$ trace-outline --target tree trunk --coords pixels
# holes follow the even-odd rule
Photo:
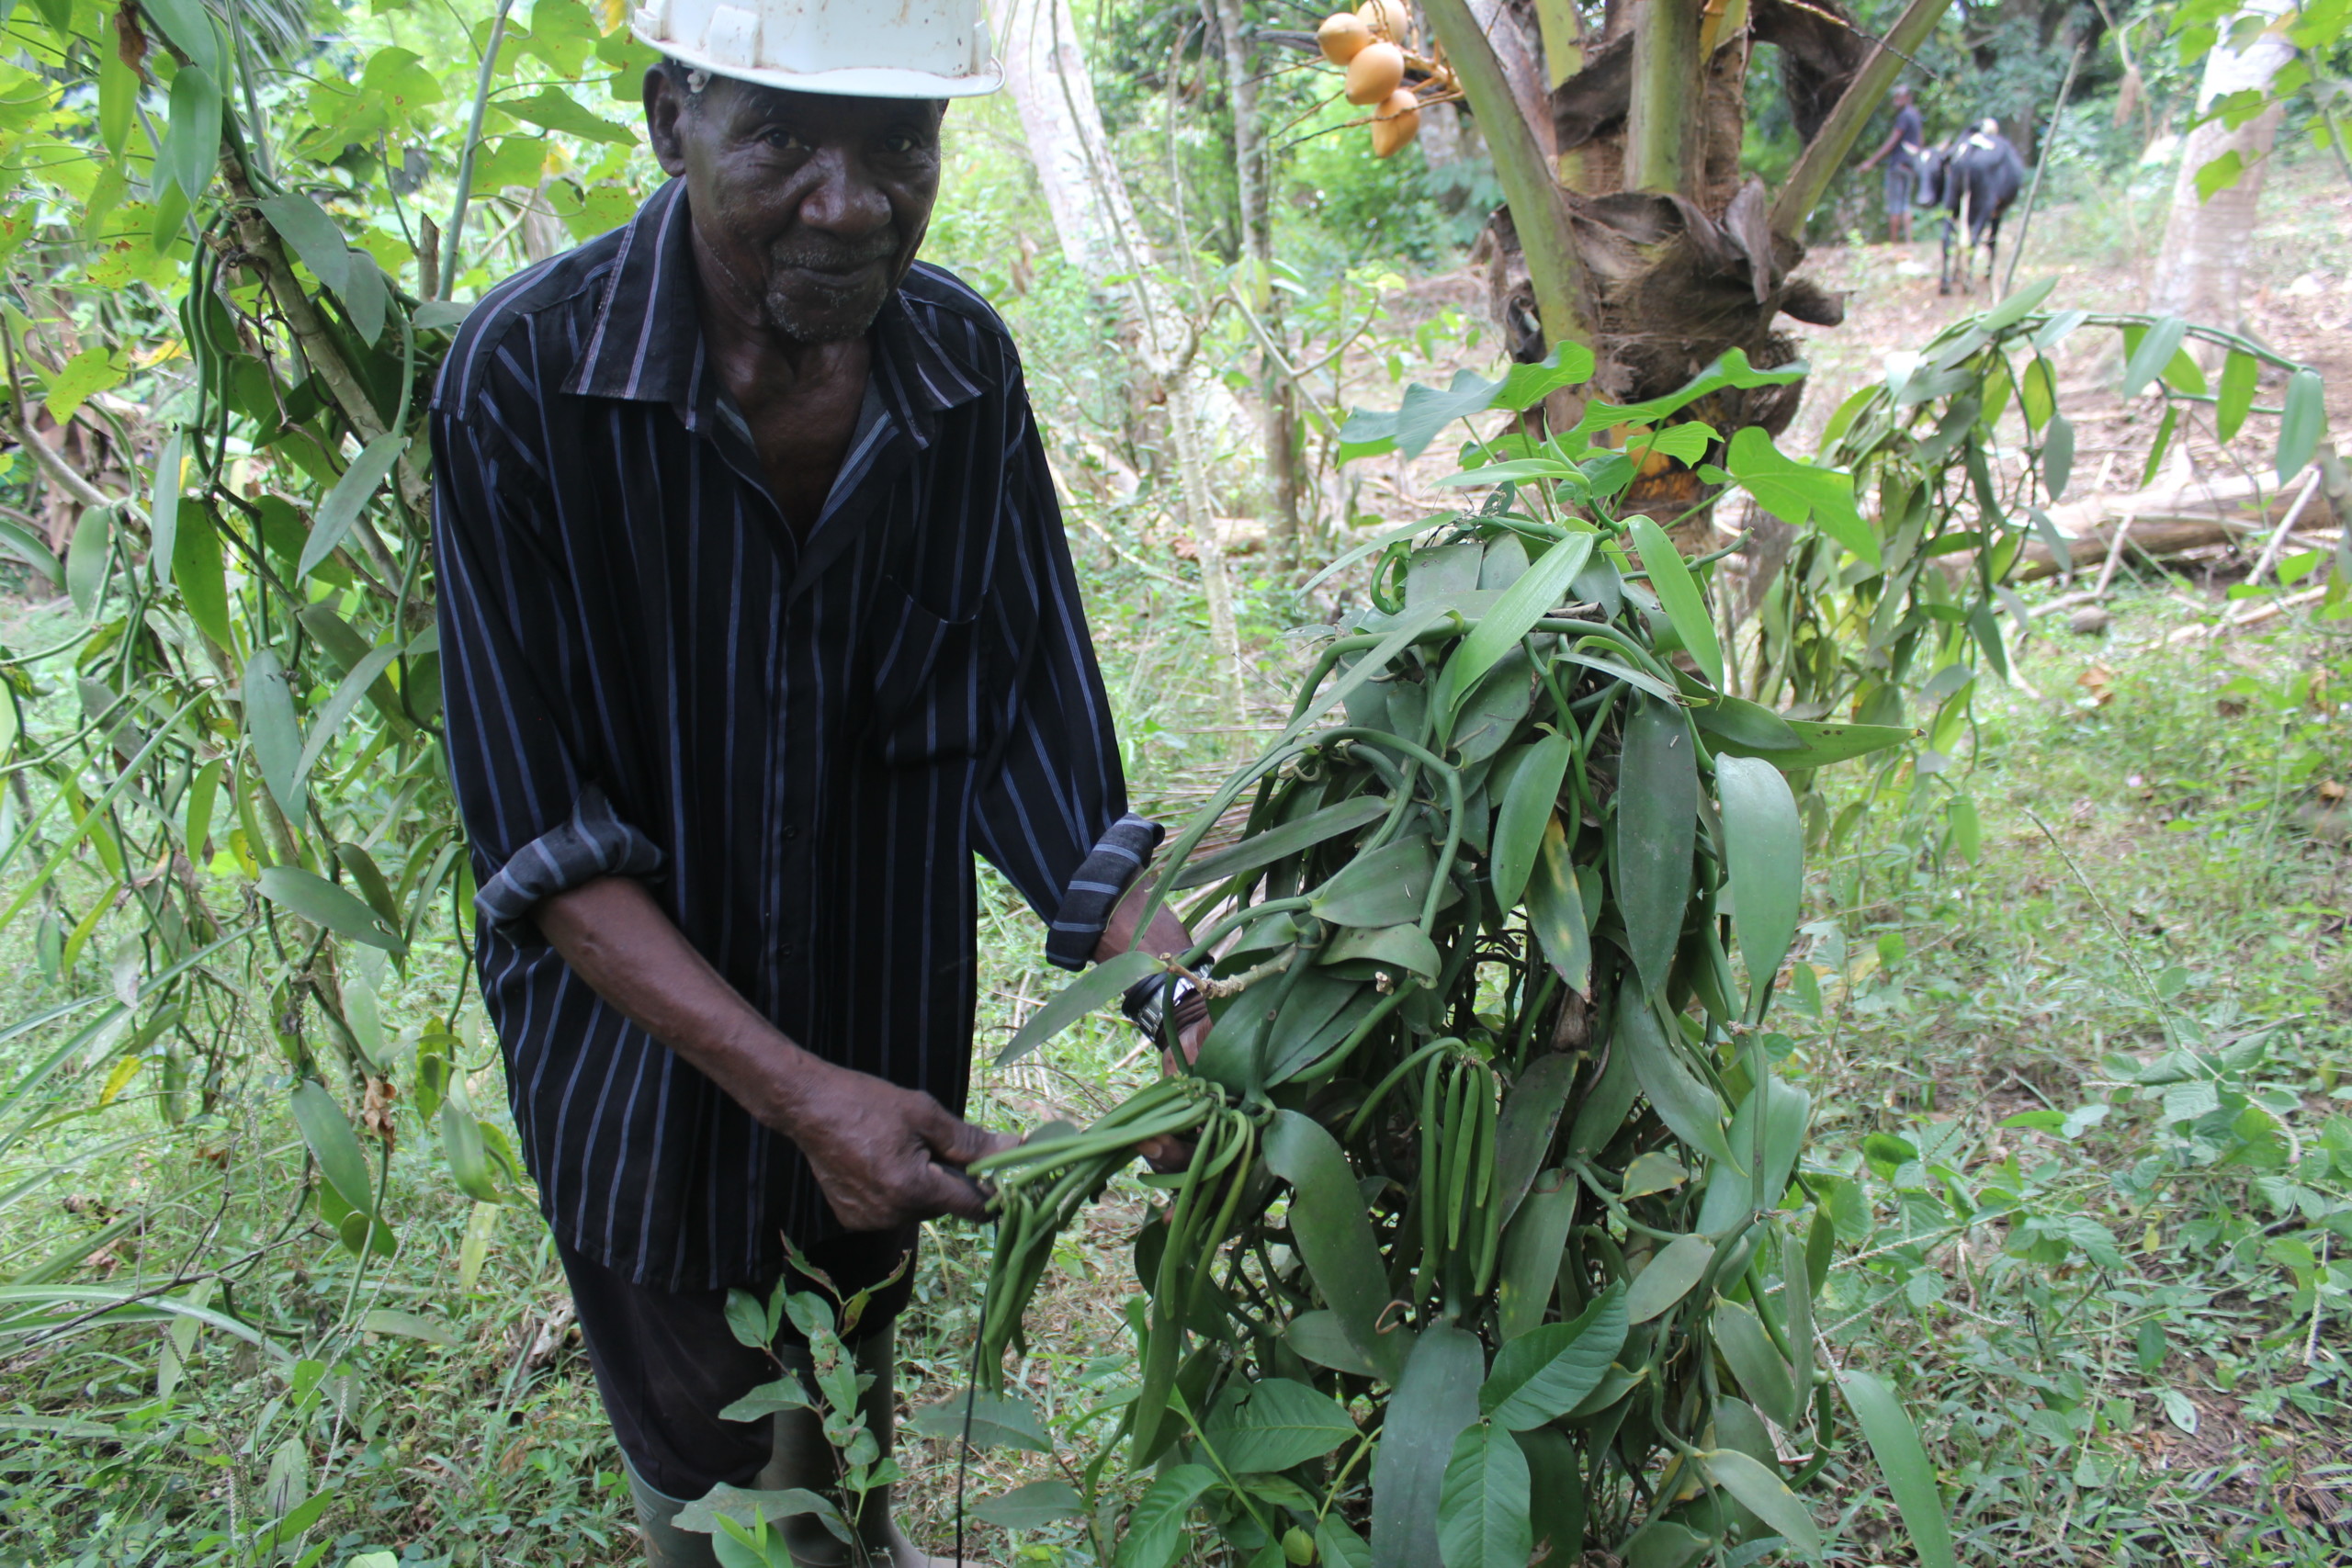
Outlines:
[[[1229,708],[1238,711],[1245,677],[1223,547],[1207,477],[1210,466],[1202,414],[1216,388],[1196,364],[1197,339],[1180,307],[1155,281],[1153,255],[1104,131],[1083,51],[1065,0],[992,0],[991,10],[1006,73],[1065,255],[1073,266],[1099,284],[1118,276],[1125,323],[1139,359],[1166,402],[1182,509],[1197,548],[1221,694]]]
[[[2183,140],[2172,204],[2149,293],[2151,310],[2234,328],[2241,317],[2242,283],[2267,168],[2282,110],[2275,103],[2233,130],[2217,118],[2195,127]],[[2226,25],[2206,64],[2196,104],[2196,114],[2206,114],[2215,101],[2237,91],[2262,91],[2296,52],[2292,43],[2266,31],[2242,52],[2230,47]],[[2236,181],[2205,197],[2199,192],[2198,176],[2207,165],[2234,154],[2240,162]],[[2273,23],[2287,9],[2287,0],[2250,0],[2232,24],[2249,17]]]

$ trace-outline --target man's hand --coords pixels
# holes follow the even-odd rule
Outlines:
[[[881,1231],[945,1213],[978,1222],[987,1218],[985,1193],[962,1168],[1018,1140],[980,1129],[951,1114],[930,1095],[845,1068],[827,1066],[797,1084],[789,1096],[794,1108],[778,1127],[803,1151],[839,1223],[852,1231]]]

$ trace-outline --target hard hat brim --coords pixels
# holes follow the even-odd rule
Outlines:
[[[786,91],[858,97],[906,99],[935,99],[984,96],[1000,90],[1004,78],[1001,62],[992,58],[982,72],[967,76],[948,76],[928,72],[886,67],[863,67],[804,73],[725,63],[674,41],[653,37],[632,22],[631,32],[641,41],[685,65],[708,71],[716,75]]]

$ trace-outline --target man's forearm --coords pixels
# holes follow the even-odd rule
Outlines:
[[[813,1079],[840,1071],[795,1044],[747,1002],[687,940],[640,882],[607,876],[547,899],[534,912],[541,931],[569,964],[597,994],[710,1078],[759,1121],[788,1134],[798,1117],[804,1090]]]

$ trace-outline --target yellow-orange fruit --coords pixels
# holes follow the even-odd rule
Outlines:
[[[1366,107],[1385,101],[1402,85],[1405,64],[1403,53],[1394,43],[1378,41],[1366,45],[1348,65],[1344,95],[1350,103]]]
[[[1419,121],[1418,100],[1410,90],[1400,88],[1379,105],[1371,128],[1373,147],[1376,157],[1388,157],[1410,142],[1417,136]]]
[[[1362,17],[1352,12],[1340,12],[1327,17],[1317,29],[1317,41],[1326,59],[1335,65],[1347,66],[1374,39],[1373,27]]]
[[[1380,38],[1400,44],[1406,40],[1409,25],[1409,13],[1402,0],[1368,0],[1359,7],[1358,14]]]

